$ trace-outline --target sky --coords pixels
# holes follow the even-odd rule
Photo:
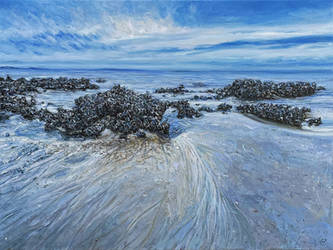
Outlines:
[[[291,68],[310,69],[333,69],[333,0],[300,1],[296,0],[284,0],[198,1],[154,1],[52,0],[0,0],[0,66],[104,68],[159,69],[227,70],[232,69],[287,69]]]

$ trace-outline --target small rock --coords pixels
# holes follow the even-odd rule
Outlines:
[[[146,137],[146,133],[144,131],[140,130],[136,133],[136,136],[139,138],[145,138]]]
[[[201,82],[196,82],[192,83],[192,86],[195,87],[203,87],[207,86],[205,83]]]
[[[198,111],[203,111],[208,112],[211,113],[209,112],[214,112],[214,109],[211,108],[207,106],[203,106],[199,108]]]
[[[321,117],[317,118],[312,118],[308,120],[307,121],[308,125],[311,126],[320,126],[318,125],[322,124],[322,122]]]
[[[127,134],[120,134],[119,137],[119,139],[127,140],[128,136],[127,138]]]
[[[224,103],[222,103],[218,105],[217,110],[220,111],[224,112],[224,113],[231,110],[232,108],[232,106],[228,104]]]
[[[158,94],[165,93],[171,93],[175,95],[179,94],[183,94],[187,92],[189,92],[189,90],[186,90],[183,84],[179,85],[178,87],[174,88],[160,88],[155,90],[155,93],[160,93]]]
[[[97,81],[95,82],[100,83],[105,83],[106,81],[106,80],[102,78],[99,78],[95,80]]]
[[[181,101],[167,102],[167,105],[170,107],[176,108],[178,112],[177,117],[177,118],[181,119],[187,117],[187,118],[200,117],[201,115],[199,111],[190,106],[189,102],[186,100],[179,100]]]

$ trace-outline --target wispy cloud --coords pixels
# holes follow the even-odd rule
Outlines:
[[[333,22],[331,18],[333,8],[324,1],[324,8],[311,9],[307,2],[304,7],[298,7],[296,11],[288,8],[269,13],[273,16],[270,20],[267,16],[272,7],[266,3],[255,1],[238,1],[233,5],[230,1],[197,3],[159,1],[155,2],[99,1],[92,3],[81,1],[66,2],[58,0],[54,1],[31,1],[30,5],[23,1],[14,0],[10,3],[4,0],[8,5],[0,3],[0,56],[3,63],[17,61],[34,63],[39,62],[52,63],[59,62],[86,63],[103,66],[134,64],[138,67],[142,65],[177,67],[199,63],[208,67],[218,67],[222,64],[271,61],[282,62],[298,60],[300,63],[311,60],[333,63]],[[309,15],[313,15],[316,21],[308,23]],[[264,20],[260,22],[249,22],[248,18]],[[281,13],[286,14],[287,22],[282,21]],[[270,5],[288,6],[289,5],[274,2]],[[261,9],[256,14],[254,2]],[[227,11],[225,7],[234,8]],[[320,10],[323,16],[319,17]]]

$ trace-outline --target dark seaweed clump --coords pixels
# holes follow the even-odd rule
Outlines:
[[[161,94],[162,93],[181,94],[183,94],[190,91],[184,88],[186,87],[182,84],[181,83],[178,87],[174,88],[159,88],[155,90],[155,93]]]
[[[232,84],[222,88],[206,91],[209,93],[216,93],[216,99],[221,99],[227,97],[233,96],[243,100],[259,100],[266,99],[289,98],[300,97],[314,95],[317,91],[325,89],[319,85],[318,87],[316,83],[302,82],[285,82],[275,83],[271,81],[267,81],[263,82],[259,80],[247,79],[240,80],[235,80]]]
[[[137,132],[140,137],[144,137],[140,129],[163,135],[168,135],[169,131],[169,124],[162,121],[163,115],[167,108],[166,104],[154,98],[148,94],[139,94],[118,85],[116,85],[111,90],[101,93],[90,95],[86,95],[75,100],[75,106],[72,110],[60,109],[56,113],[52,113],[44,109],[40,111],[39,119],[45,122],[45,130],[51,130],[56,129],[67,135],[74,136],[95,137],[99,135],[106,129],[125,135]]]
[[[300,108],[287,105],[278,104],[258,103],[260,104],[243,105],[237,106],[237,110],[242,113],[247,113],[252,114],[257,116],[257,117],[284,124],[297,127],[301,127],[303,123],[307,121],[310,126],[314,125],[318,126],[321,122],[321,118],[318,118],[307,120],[311,111],[309,108],[304,107]]]

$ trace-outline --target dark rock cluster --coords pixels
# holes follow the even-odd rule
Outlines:
[[[65,90],[79,90],[94,89],[98,89],[97,85],[90,83],[90,80],[85,78],[77,79],[73,79],[62,77],[56,79],[52,78],[33,78],[30,80],[26,80],[25,78],[21,78],[14,80],[11,77],[7,76],[7,78],[0,78],[0,94],[5,95],[10,95],[25,94],[28,92],[39,92],[40,89]]]
[[[231,110],[232,108],[232,106],[228,104],[224,103],[222,103],[218,105],[216,109],[211,108],[207,106],[203,106],[199,107],[198,111],[212,112],[220,112],[225,113]]]
[[[99,83],[105,83],[106,81],[106,79],[100,78],[96,79],[96,82]]]
[[[178,112],[177,117],[177,118],[181,119],[186,117],[187,118],[200,117],[201,115],[201,113],[192,107],[191,107],[190,103],[186,100],[179,100],[181,101],[166,102],[169,108],[170,107],[176,108]]]
[[[199,107],[198,111],[201,111],[199,112],[204,111],[209,113],[214,112],[215,112],[215,110],[207,106],[202,106],[200,107]]]
[[[3,112],[4,113],[0,112],[0,121],[6,120],[9,119],[9,115],[7,115],[7,114]]]
[[[45,122],[45,130],[58,130],[67,135],[74,136],[95,137],[99,135],[106,129],[125,135],[134,133],[138,133],[139,137],[144,137],[142,130],[144,130],[163,135],[168,135],[169,131],[169,124],[161,120],[167,108],[166,104],[154,98],[148,94],[138,94],[133,91],[117,85],[110,90],[102,93],[90,95],[86,95],[75,100],[75,106],[72,110],[60,109],[54,114],[43,108],[40,112],[39,119]]]
[[[39,118],[39,111],[36,107],[36,99],[32,96],[28,96],[28,92],[37,92],[41,89],[79,90],[94,89],[98,88],[98,86],[90,83],[89,79],[82,78],[80,79],[70,79],[62,77],[56,79],[50,78],[32,78],[31,80],[27,80],[24,78],[20,78],[15,80],[8,76],[5,78],[0,78],[0,110],[22,115],[26,119],[34,119]]]
[[[194,96],[192,99],[192,100],[196,100],[196,101],[200,100],[204,101],[208,100],[212,100],[215,99],[211,96],[199,95],[201,96],[195,95]]]
[[[212,92],[216,94],[216,99],[221,99],[226,97],[233,96],[243,100],[259,100],[266,99],[289,98],[307,96],[313,95],[318,91],[325,88],[316,85],[316,83],[302,82],[284,82],[276,83],[269,81],[263,82],[259,80],[247,79],[241,80],[235,80],[232,84],[222,88],[210,90],[206,91],[211,94]]]
[[[159,88],[155,90],[155,93],[161,94],[162,93],[180,94],[184,94],[185,93],[190,91],[188,90],[186,90],[183,84],[180,84],[178,87],[174,88]]]
[[[228,104],[224,103],[222,103],[218,105],[217,110],[218,111],[220,111],[224,113],[230,111],[232,108],[232,106]]]
[[[4,95],[0,94],[0,111],[5,111],[10,112],[21,115],[26,119],[32,120],[32,119],[36,118],[36,116],[38,112],[35,106],[36,104],[36,100],[32,97],[9,95]]]
[[[156,133],[162,135],[168,135],[170,125],[166,121],[162,121],[165,111],[170,107],[178,109],[178,118],[186,118],[199,117],[201,114],[186,101],[168,102],[159,101],[148,94],[139,94],[133,91],[117,85],[108,91],[91,95],[86,95],[75,99],[75,106],[71,109],[58,108],[57,112],[52,112],[46,109],[37,110],[35,97],[26,95],[31,92],[38,92],[39,89],[84,90],[88,88],[97,88],[97,86],[90,83],[88,79],[66,79],[68,78],[48,79],[34,78],[29,81],[23,78],[15,80],[9,77],[0,79],[0,111],[4,111],[22,115],[25,119],[38,119],[45,122],[45,131],[57,130],[64,134],[69,136],[96,137],[106,129],[119,133],[124,137],[129,134],[135,134],[139,137],[145,137],[145,131]],[[180,86],[178,90],[183,91],[183,86]]]
[[[194,87],[203,87],[207,86],[205,83],[201,82],[193,82],[192,85]]]
[[[319,125],[321,121],[321,118],[307,120],[311,111],[309,108],[304,107],[300,108],[288,105],[278,104],[258,103],[260,104],[242,105],[238,106],[237,109],[239,112],[244,113],[252,114],[260,118],[288,125],[297,127],[301,127],[303,122],[308,122],[309,125]]]
[[[319,118],[312,118],[308,120],[307,121],[308,125],[311,126],[320,126],[318,125],[322,124],[322,122],[321,117],[317,117]]]
[[[219,104],[215,110],[207,106],[202,106],[196,109],[191,106],[188,100],[170,101],[161,101],[148,94],[140,94],[116,84],[112,89],[105,92],[83,96],[75,99],[75,106],[71,109],[58,108],[57,112],[52,112],[46,109],[37,109],[35,97],[28,95],[41,90],[53,89],[69,91],[77,90],[98,89],[97,85],[90,83],[89,79],[47,78],[33,78],[29,80],[22,78],[14,80],[8,76],[0,79],[0,111],[9,112],[22,115],[26,119],[38,119],[45,122],[45,130],[57,130],[68,136],[91,137],[98,137],[106,128],[120,134],[122,138],[126,138],[128,134],[135,134],[142,139],[146,136],[145,131],[147,131],[161,135],[169,135],[169,123],[163,120],[163,116],[168,107],[178,110],[177,119],[201,117],[201,111],[210,112],[229,112],[233,107],[225,103]],[[258,80],[236,80],[230,85],[220,89],[207,90],[207,92],[217,96],[194,96],[193,100],[209,100],[214,98],[219,99],[230,96],[234,96],[244,100],[273,99],[279,97],[293,97],[311,95],[322,88],[313,83],[297,82],[278,83],[268,82],[262,82]],[[239,112],[252,114],[261,118],[301,128],[303,122],[307,122],[309,126],[321,124],[321,118],[309,118],[310,109],[293,107],[288,105],[283,105],[260,103],[259,104],[241,105],[236,108]],[[158,93],[183,94],[190,91],[185,89],[184,84],[174,88],[161,88],[154,91]],[[6,115],[0,114],[0,120],[5,119]]]

